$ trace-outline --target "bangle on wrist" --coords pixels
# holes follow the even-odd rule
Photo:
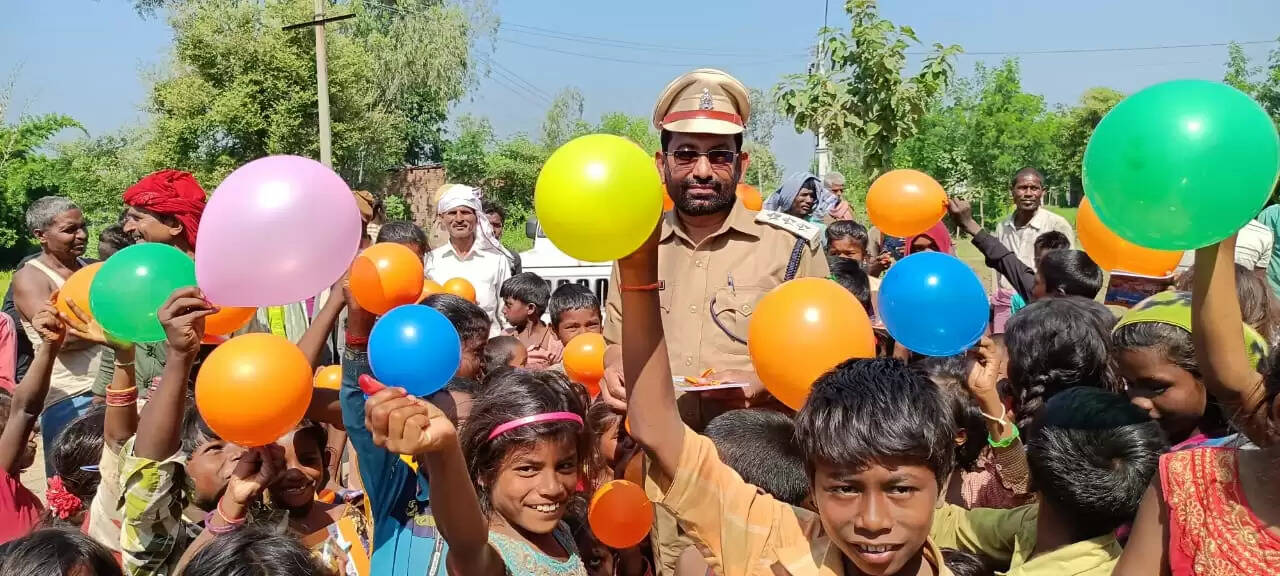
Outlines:
[[[243,525],[246,521],[246,517],[241,517],[237,519],[231,519],[227,514],[223,512],[221,505],[221,501],[219,501],[214,510],[218,517],[228,524],[239,525]]]
[[[665,289],[665,281],[658,281],[653,283],[638,285],[628,285],[624,284],[620,286],[620,292],[646,292],[661,291]]]

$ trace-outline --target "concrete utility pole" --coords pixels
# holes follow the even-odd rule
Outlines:
[[[827,141],[823,129],[819,126],[816,136],[816,150],[818,177],[823,179],[830,169],[829,151]],[[820,43],[818,50],[818,62],[817,67],[819,76],[825,74],[825,40]],[[827,26],[827,13],[829,10],[829,0],[824,1],[824,30]]]
[[[316,60],[318,111],[320,162],[327,166],[332,167],[331,133],[327,65],[327,44],[325,34],[325,24],[355,17],[354,13],[329,18],[325,18],[324,13],[326,0],[314,0],[314,17],[312,21],[286,26],[282,30],[290,30],[309,26],[314,27]]]

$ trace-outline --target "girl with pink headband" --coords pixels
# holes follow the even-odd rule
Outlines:
[[[470,417],[457,431],[440,410],[423,399],[407,398],[396,389],[381,392],[370,398],[366,413],[375,437],[390,450],[412,454],[426,466],[437,527],[450,546],[446,560],[450,573],[474,575],[539,574],[558,576],[587,576],[565,516],[572,501],[589,488],[598,466],[593,437],[585,418],[589,402],[585,389],[553,371],[532,372],[518,369],[495,374],[475,399]]]

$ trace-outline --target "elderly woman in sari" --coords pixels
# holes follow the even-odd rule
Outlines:
[[[832,215],[833,210],[840,213],[837,209],[842,203],[842,199],[828,190],[816,175],[806,172],[796,172],[787,177],[777,191],[766,200],[762,208],[788,214],[818,224],[823,224],[836,218]]]

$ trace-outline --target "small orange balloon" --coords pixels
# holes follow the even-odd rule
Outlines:
[[[314,381],[314,387],[332,390],[340,390],[342,379],[342,370],[340,365],[329,365],[321,368],[316,374]]]
[[[1081,203],[1077,212],[1076,220],[1077,232],[1081,247],[1104,271],[1119,271],[1147,276],[1162,277],[1171,274],[1180,262],[1184,252],[1157,250],[1140,246],[1126,240],[1114,233],[1102,223],[1086,197]]]
[[[761,211],[763,204],[763,198],[758,189],[748,184],[743,183],[739,183],[736,189],[736,195],[745,207],[750,210]]]
[[[436,294],[445,292],[444,286],[428,278],[425,278],[423,284],[421,295],[418,302],[425,300],[429,296]]]
[[[88,319],[93,319],[90,307],[89,291],[94,277],[103,264],[102,262],[97,262],[82,267],[70,276],[59,289],[55,304],[56,309],[70,319],[74,321],[79,318],[72,310],[67,302],[72,300]]]
[[[252,333],[233,338],[216,347],[205,360],[196,379],[195,401],[201,415],[213,431],[225,440],[247,447],[262,446],[272,443],[296,427],[305,414],[311,399],[313,384],[310,365],[300,349],[283,337],[267,333]]]
[[[915,170],[901,169],[887,172],[873,182],[867,194],[866,205],[870,221],[886,235],[908,238],[923,233],[942,219],[946,211],[946,192],[931,176]]]
[[[467,280],[463,278],[453,278],[443,283],[443,292],[451,294],[460,297],[474,303],[476,302],[476,291],[473,285]]]
[[[588,521],[593,534],[603,545],[616,549],[630,548],[640,543],[648,535],[653,523],[653,507],[643,488],[636,483],[626,480],[613,480],[600,487],[592,497],[588,512]]]
[[[674,203],[671,197],[665,184],[663,186],[663,211],[668,212],[674,209]]]
[[[851,358],[870,358],[875,356],[875,338],[866,311],[851,293],[833,281],[823,278],[802,278],[787,282],[767,293],[756,306],[748,327],[748,351],[757,373],[767,390],[788,407],[799,410],[807,397],[815,380],[840,363]]]
[[[564,348],[562,357],[565,371],[570,379],[585,386],[592,397],[599,395],[599,382],[604,377],[605,367],[605,350],[607,345],[602,334],[587,332],[574,337]]]
[[[378,315],[384,314],[396,306],[416,303],[422,294],[424,281],[424,268],[422,260],[408,248],[400,244],[389,242],[384,242],[372,245],[359,254],[351,268],[350,285],[352,294],[361,308]]]
[[[249,323],[256,313],[256,308],[248,307],[220,307],[219,311],[205,318],[205,334],[210,335],[227,335],[240,329]]]

